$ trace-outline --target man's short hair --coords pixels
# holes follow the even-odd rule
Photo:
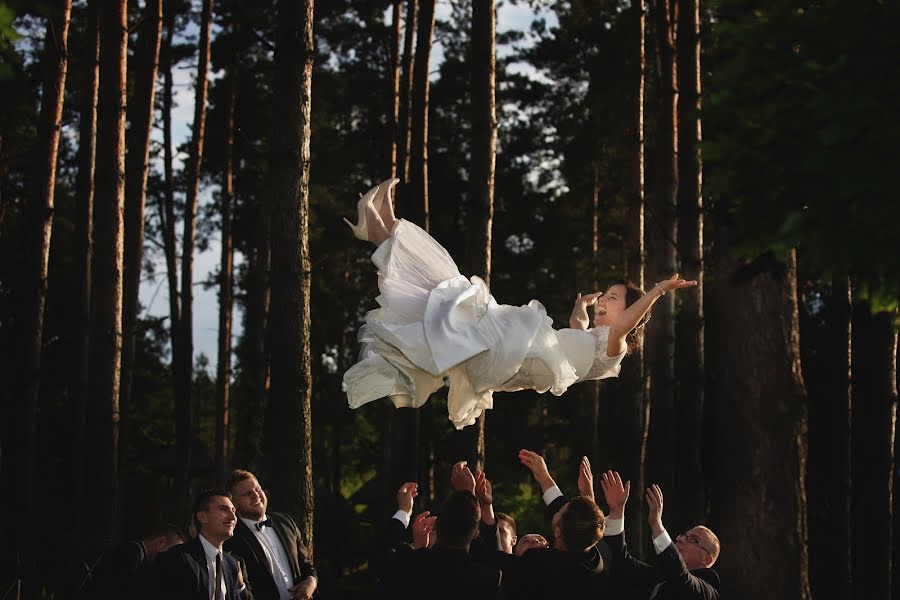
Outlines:
[[[442,545],[455,548],[466,547],[472,540],[478,528],[478,523],[481,517],[479,502],[471,491],[463,490],[453,492],[441,505],[435,527],[438,541]]]
[[[710,555],[713,559],[713,563],[716,561],[720,553],[721,547],[719,539],[710,529],[701,525],[695,527],[704,531],[709,537],[712,544],[712,549],[704,548],[708,551],[710,551]]]
[[[513,536],[517,534],[517,526],[515,521],[513,517],[509,514],[500,512],[496,512],[495,516],[498,521],[504,521],[510,524]]]
[[[207,489],[196,495],[194,502],[192,516],[194,523],[199,533],[201,528],[201,524],[196,513],[208,511],[209,505],[211,500],[216,497],[221,497],[230,498],[229,493],[222,489]]]
[[[559,526],[561,530],[562,539],[568,551],[581,551],[589,549],[601,539],[605,526],[605,518],[602,511],[595,502],[587,498],[580,496],[573,499],[568,503],[567,508],[560,517]]]
[[[172,542],[179,538],[183,544],[188,539],[181,528],[173,524],[169,523],[158,527],[151,531],[150,535],[148,535],[146,539],[151,540],[161,537],[165,537],[167,541]]]
[[[252,472],[242,469],[234,469],[228,477],[225,488],[229,494],[232,494],[235,486],[242,482],[251,478],[256,478]]]

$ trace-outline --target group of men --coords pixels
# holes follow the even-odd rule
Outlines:
[[[379,579],[381,596],[386,598],[485,599],[580,598],[636,600],[718,600],[720,581],[712,567],[719,556],[720,544],[712,530],[698,525],[672,539],[662,524],[663,493],[655,484],[645,490],[649,524],[655,555],[652,564],[640,561],[630,553],[624,539],[624,509],[630,493],[630,482],[623,482],[618,472],[608,471],[599,478],[609,512],[606,516],[595,501],[591,468],[586,456],[581,461],[578,486],[581,495],[567,500],[551,476],[542,456],[524,449],[519,454],[519,461],[530,470],[540,487],[551,518],[552,542],[537,534],[517,535],[514,518],[494,511],[492,485],[482,471],[473,475],[464,462],[455,463],[451,473],[452,493],[433,516],[427,511],[411,518],[418,484],[408,481],[397,492],[398,509],[380,537],[373,561]]]
[[[102,599],[151,597],[179,600],[307,600],[313,597],[318,584],[315,568],[309,559],[302,536],[294,520],[288,514],[267,512],[268,498],[255,476],[250,471],[234,470],[224,489],[203,491],[194,499],[193,524],[197,534],[188,540],[175,526],[163,528],[147,539],[131,541],[105,554],[95,570],[89,597]]]

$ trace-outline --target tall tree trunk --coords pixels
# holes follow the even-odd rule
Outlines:
[[[313,494],[310,409],[312,380],[310,356],[310,313],[309,308],[311,273],[308,236],[311,105],[311,84],[314,53],[313,40],[313,0],[280,0],[278,5],[279,33],[275,54],[275,126],[271,144],[272,218],[272,294],[270,340],[272,345],[270,401],[278,445],[272,455],[273,468],[279,476],[272,482],[273,497],[287,506],[298,518],[302,532],[312,553]]]
[[[8,481],[11,490],[15,489],[7,515],[16,515],[16,521],[11,521],[16,537],[14,544],[20,553],[19,558],[24,569],[25,596],[29,597],[36,589],[36,547],[29,526],[33,522],[37,463],[37,426],[44,316],[47,292],[48,265],[54,205],[57,159],[68,62],[68,33],[71,10],[71,0],[53,2],[47,22],[42,59],[43,78],[40,114],[38,120],[33,195],[27,207],[27,238],[30,249],[26,275],[26,287],[22,304],[25,308],[21,317],[21,368],[18,374],[19,402],[14,403],[12,414],[8,416],[17,426],[13,431],[13,442],[7,450],[12,456],[13,473]]]
[[[678,0],[677,40],[678,62],[678,146],[677,247],[681,273],[687,278],[698,280],[698,292],[677,297],[680,303],[675,326],[675,425],[678,432],[691,431],[693,435],[676,435],[675,522],[683,530],[705,520],[705,491],[702,462],[703,416],[705,380],[705,367],[703,285],[703,218],[701,141],[702,133],[699,113],[701,98],[699,12],[700,0]]]
[[[600,380],[595,380],[589,385],[584,386],[588,407],[587,413],[590,417],[587,455],[594,466],[600,466],[600,429],[599,424],[602,387]],[[592,166],[593,179],[591,212],[592,230],[592,288],[595,292],[600,289],[600,192],[601,188],[600,167],[596,161]]]
[[[219,317],[216,395],[215,464],[218,485],[224,485],[228,458],[229,425],[231,381],[233,290],[232,204],[234,195],[233,181],[234,159],[234,135],[235,121],[234,117],[240,56],[240,32],[239,11],[232,10],[232,52],[227,75],[228,79],[226,99],[225,140],[225,159],[221,193],[221,208],[222,230],[219,283]]]
[[[472,2],[471,52],[472,140],[470,178],[470,224],[469,233],[467,274],[481,276],[490,289],[492,231],[494,207],[494,188],[497,140],[497,125],[495,101],[496,57],[496,14],[493,0]],[[485,422],[486,414],[482,413],[476,424],[476,432],[474,464],[478,469],[482,469],[485,461]]]
[[[175,493],[176,501],[186,502],[190,476],[192,427],[191,420],[191,404],[193,365],[193,257],[200,182],[200,172],[203,158],[208,84],[207,78],[210,55],[210,33],[212,9],[212,0],[203,0],[198,51],[198,64],[194,100],[194,122],[187,166],[187,189],[183,222],[181,280],[181,313],[178,325],[182,351],[181,365],[175,385],[180,387],[179,395],[186,400],[176,420],[176,460]]]
[[[677,66],[675,55],[675,0],[656,0],[654,4],[654,28],[659,69],[658,166],[662,185],[653,198],[652,225],[648,233],[652,240],[654,273],[653,282],[667,278],[677,271],[675,242],[677,235],[676,208],[678,184],[678,111]],[[674,364],[675,326],[674,317],[675,295],[671,294],[657,300],[648,328],[646,348],[647,370],[650,380],[650,425],[648,445],[647,482],[659,484],[663,490],[675,490],[675,455],[672,450],[676,446],[675,423],[675,388]]]
[[[403,207],[403,212],[409,220],[421,225],[426,231],[430,231],[429,216],[428,177],[428,128],[430,83],[429,78],[430,57],[435,21],[435,0],[422,0],[418,16],[415,58],[413,73],[409,162],[409,176],[410,188]]]
[[[122,375],[121,379],[119,441],[121,451],[119,457],[119,474],[127,473],[127,451],[135,346],[135,329],[137,318],[144,236],[144,216],[150,142],[155,104],[155,94],[161,38],[162,14],[162,0],[148,0],[143,17],[140,23],[133,94],[128,106],[129,125],[127,139],[125,195],[125,254],[124,258]],[[120,498],[120,515],[124,515],[126,497],[123,489]]]
[[[401,23],[402,0],[392,0],[392,31],[390,43],[390,56],[391,90],[392,99],[391,118],[389,137],[389,164],[391,177],[396,177],[398,170],[399,113],[400,105],[400,80],[401,76],[400,67]]]
[[[127,1],[122,0],[104,5],[101,11],[100,77],[98,98],[95,185],[92,326],[91,338],[90,417],[93,445],[90,489],[95,490],[96,497],[92,503],[94,530],[98,539],[109,543],[114,533],[118,492],[118,441],[120,374],[122,345],[123,241],[125,126],[127,47]]]
[[[851,596],[850,563],[851,473],[850,469],[851,413],[850,377],[851,371],[851,310],[850,287],[846,280],[837,279],[832,282],[830,295],[826,296],[824,312],[810,314],[809,308],[813,303],[808,298],[800,305],[806,309],[801,312],[801,342],[803,350],[803,374],[809,399],[809,459],[807,469],[807,496],[816,500],[809,505],[810,584],[813,597],[826,597],[848,600]]]
[[[851,510],[851,567],[854,598],[889,598],[891,591],[892,565],[892,491],[894,460],[893,448],[897,399],[896,378],[896,360],[897,338],[893,324],[896,315],[894,311],[871,314],[871,304],[865,301],[854,301],[852,312],[852,357]]]
[[[74,459],[70,485],[75,522],[74,529],[76,539],[80,539],[84,531],[85,487],[85,416],[88,397],[90,342],[91,277],[92,232],[97,104],[99,73],[99,28],[97,4],[95,0],[89,0],[87,8],[87,42],[84,60],[85,71],[81,85],[82,103],[80,108],[79,145],[76,159],[78,167],[76,182],[75,262],[77,285],[74,334],[72,348],[72,374],[70,382],[70,400],[73,407],[73,443]]]
[[[718,202],[714,225],[716,249],[709,317],[714,323],[711,347],[717,348],[711,399],[713,414],[714,497],[711,526],[721,539],[729,541],[717,563],[722,579],[722,595],[746,595],[746,590],[765,589],[771,597],[809,599],[805,479],[807,415],[805,393],[800,369],[798,318],[796,292],[796,255],[791,253],[784,264],[767,255],[748,264],[736,260],[726,202]],[[747,522],[766,522],[765,528],[747,528]],[[778,544],[772,544],[772,531],[779,532]],[[762,546],[768,549],[763,555],[757,551]]]
[[[413,73],[415,61],[414,46],[418,8],[418,0],[406,0],[406,11],[400,86],[400,101],[398,111],[398,125],[399,123],[397,154],[398,177],[408,184],[410,175],[409,166],[410,156],[413,80]],[[403,198],[402,194],[409,189],[401,185],[397,196]]]

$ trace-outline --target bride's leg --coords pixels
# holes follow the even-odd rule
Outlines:
[[[370,203],[365,209],[366,215],[367,230],[368,240],[379,247],[384,241],[390,237],[390,230],[386,227],[378,213]]]
[[[394,189],[392,185],[387,191],[384,199],[378,210],[378,213],[384,226],[388,232],[392,231],[396,220],[394,212]]]

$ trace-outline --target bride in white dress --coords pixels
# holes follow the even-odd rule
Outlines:
[[[399,179],[389,179],[368,191],[358,202],[359,221],[355,226],[345,219],[357,237],[378,246],[371,259],[378,269],[379,307],[369,312],[358,336],[362,346],[359,361],[345,373],[343,380],[351,409],[387,396],[398,407],[419,407],[449,379],[448,416],[458,430],[473,423],[482,412],[493,407],[492,392],[528,389],[560,395],[573,383],[618,376],[621,362],[657,298],[679,288],[696,285],[675,275],[656,284],[647,294],[624,281],[614,283],[606,291],[577,296],[568,328],[554,330],[542,304],[534,299],[525,306],[498,305],[480,277],[463,278],[449,253],[425,231],[409,221],[395,218],[390,194]],[[593,328],[587,312],[587,306],[594,306]]]

